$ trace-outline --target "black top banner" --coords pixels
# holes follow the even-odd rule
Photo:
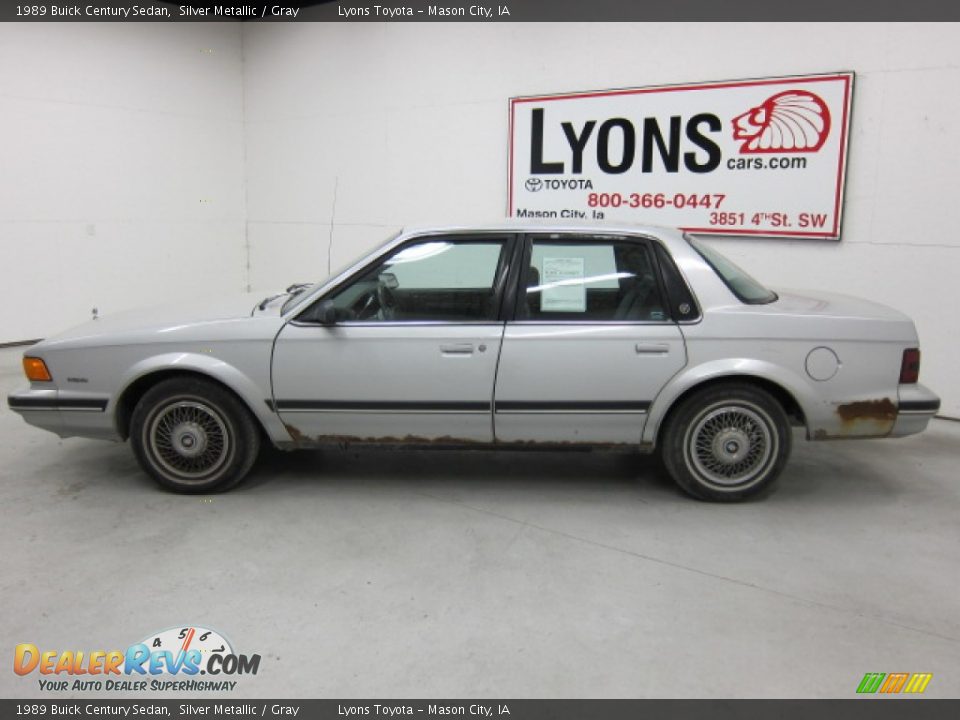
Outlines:
[[[462,718],[501,720],[839,720],[937,720],[959,717],[960,700],[809,700],[462,700],[265,700],[261,699],[177,700],[112,700],[102,699],[48,700],[25,701],[0,700],[0,712],[4,718],[99,717],[195,718],[199,717],[260,718],[295,718],[299,720],[400,720],[404,718]]]
[[[39,0],[35,2],[6,2],[0,5],[0,20],[36,22],[207,22],[211,21],[290,22],[538,22],[685,21],[736,22],[774,21],[960,21],[960,4],[941,0],[806,0],[800,3],[778,3],[767,0],[554,0],[480,0],[476,2],[423,2],[419,0],[329,0],[320,2],[230,3],[198,2],[124,2],[120,0]]]

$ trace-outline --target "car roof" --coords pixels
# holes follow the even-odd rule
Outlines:
[[[503,219],[490,222],[445,225],[419,224],[404,227],[401,234],[405,236],[449,232],[506,232],[569,233],[605,235],[615,234],[634,235],[652,235],[665,239],[682,239],[682,231],[676,228],[646,224],[637,224],[618,222],[602,223],[570,220],[560,223],[521,219]]]
[[[297,302],[291,305],[287,312],[295,313],[327,289],[353,274],[372,260],[391,251],[395,247],[421,235],[439,235],[443,234],[500,232],[569,233],[580,235],[585,242],[602,240],[603,236],[624,235],[654,236],[663,243],[677,262],[685,256],[702,261],[686,241],[682,231],[674,227],[625,223],[606,223],[567,221],[560,223],[541,222],[524,219],[499,219],[494,221],[465,224],[414,224],[406,226],[385,243],[362,256],[355,262],[341,269],[315,286],[314,290],[302,294]]]

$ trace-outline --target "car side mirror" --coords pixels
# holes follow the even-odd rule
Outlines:
[[[331,300],[323,300],[319,306],[316,315],[316,319],[321,325],[328,326],[336,325],[337,319],[337,311],[333,301]]]

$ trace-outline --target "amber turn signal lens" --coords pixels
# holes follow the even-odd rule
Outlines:
[[[28,379],[32,381],[52,381],[51,375],[45,363],[42,359],[34,357],[23,357],[23,364],[24,370]]]

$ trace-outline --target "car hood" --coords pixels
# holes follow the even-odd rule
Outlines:
[[[44,340],[47,345],[66,341],[77,342],[102,339],[108,336],[117,336],[144,331],[161,332],[222,321],[246,319],[256,315],[278,316],[285,294],[267,305],[262,311],[258,306],[264,299],[264,293],[258,292],[223,298],[203,299],[170,305],[137,309],[101,317],[70,329]]]

